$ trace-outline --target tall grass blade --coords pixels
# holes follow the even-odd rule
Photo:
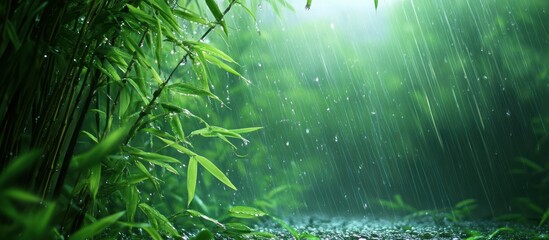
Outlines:
[[[69,239],[72,240],[80,240],[89,239],[100,233],[106,228],[112,225],[113,224],[121,217],[125,214],[125,210],[120,212],[116,213],[101,219],[93,223],[82,228],[78,231],[72,235],[71,235]]]

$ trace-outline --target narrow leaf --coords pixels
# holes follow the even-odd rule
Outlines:
[[[180,9],[175,9],[174,12],[174,14],[186,20],[194,22],[205,25],[208,25],[209,23],[208,21],[197,14],[187,9],[178,10]]]
[[[144,203],[139,203],[139,207],[147,216],[152,226],[158,230],[161,230],[166,232],[171,236],[181,238],[181,237],[177,230],[176,229],[167,218],[155,209],[152,207]],[[154,222],[155,224],[152,223]]]
[[[225,23],[223,19],[223,14],[220,10],[215,0],[205,0],[208,7],[211,12],[214,16],[216,20],[222,27],[226,35],[228,35],[228,30]]]
[[[180,141],[184,141],[185,140],[185,136],[179,116],[175,115],[170,117],[170,125],[172,129],[172,130]]]
[[[233,217],[242,218],[254,218],[261,217],[267,215],[266,213],[258,209],[252,207],[244,206],[236,206],[230,209],[229,210],[229,215]]]
[[[71,167],[76,170],[89,168],[90,167],[101,162],[105,158],[119,147],[128,132],[128,128],[120,128],[110,134],[98,144],[90,150],[84,153],[74,157],[71,163]]]
[[[121,217],[125,214],[125,210],[106,217],[99,220],[93,223],[82,228],[78,231],[72,235],[70,236],[70,240],[87,239],[89,239],[100,233],[106,228],[113,224],[114,223]]]
[[[187,171],[187,185],[188,199],[187,206],[189,206],[192,201],[194,197],[196,187],[197,177],[197,161],[194,157],[190,157],[189,163]]]
[[[32,166],[34,161],[38,159],[41,153],[40,151],[36,150],[32,150],[18,156],[17,158],[13,159],[9,165],[1,172],[0,177],[0,187],[7,181],[15,177],[21,173],[26,169]]]
[[[39,203],[41,202],[41,198],[33,194],[23,190],[15,188],[11,188],[11,189],[4,190],[4,194],[9,197],[20,202],[33,203]]]
[[[218,226],[222,228],[225,228],[225,226],[218,221],[200,212],[194,210],[188,209],[184,211],[188,212],[191,216],[196,217],[198,217],[210,222],[211,222]]]
[[[204,157],[197,155],[196,154],[195,158],[203,167],[215,177],[223,183],[234,190],[238,190],[236,188],[223,172],[220,171],[211,161]]]
[[[95,200],[100,186],[101,180],[101,164],[97,164],[90,168],[89,185],[90,194],[91,194],[93,199]]]
[[[547,220],[548,218],[549,220],[549,207],[548,207],[542,216],[540,222],[539,221],[539,226],[542,226]]]

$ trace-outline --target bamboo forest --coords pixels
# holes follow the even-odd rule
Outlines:
[[[549,239],[549,0],[422,0],[341,0],[337,1],[287,0],[5,0],[0,2],[0,239],[338,239],[486,239]]]

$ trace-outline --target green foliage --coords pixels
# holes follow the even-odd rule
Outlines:
[[[213,0],[176,2],[160,0],[130,1],[77,1],[64,4],[39,0],[0,3],[1,27],[4,41],[0,44],[0,61],[4,67],[0,77],[7,80],[1,91],[0,119],[2,135],[0,139],[1,167],[0,181],[2,201],[2,219],[11,220],[9,226],[1,226],[2,233],[27,239],[56,237],[60,238],[85,239],[108,235],[122,230],[129,237],[145,233],[151,238],[180,237],[180,220],[167,218],[165,213],[181,211],[184,205],[181,183],[186,184],[188,206],[197,193],[199,177],[213,178],[233,190],[237,189],[223,169],[224,157],[209,158],[198,152],[221,151],[226,147],[210,148],[208,143],[192,136],[215,137],[227,144],[233,152],[238,146],[228,139],[233,138],[249,143],[243,135],[259,130],[259,127],[230,129],[211,125],[198,115],[212,115],[216,108],[208,101],[212,99],[225,106],[212,90],[212,83],[220,80],[210,70],[211,65],[247,81],[235,68],[237,61],[207,41],[218,25],[228,37],[229,28],[224,18],[236,3],[254,15],[246,6],[254,1],[230,1],[222,5]],[[233,235],[254,233],[244,225],[233,222],[230,226]],[[179,188],[169,195],[169,201],[162,198],[166,181]],[[209,239],[212,235],[202,231],[196,239]],[[198,215],[199,219],[221,224],[205,215]],[[199,175],[199,166],[206,170],[210,176]],[[206,9],[216,20],[210,23]],[[184,208],[187,213],[197,213]]]

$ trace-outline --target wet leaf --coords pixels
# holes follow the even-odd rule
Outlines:
[[[125,211],[122,211],[109,216],[108,216],[97,221],[86,226],[85,226],[69,237],[70,240],[87,239],[91,238],[100,233],[106,228],[113,224],[114,223],[121,217],[125,214]]]
[[[180,117],[176,115],[170,117],[170,125],[172,130],[180,141],[184,141],[185,140],[185,136],[181,122],[179,118]]]
[[[299,237],[299,233],[292,227],[282,220],[275,217],[271,217],[272,219],[278,223],[290,233],[295,239],[300,239]]]
[[[128,132],[128,128],[121,128],[114,131],[110,134],[104,139],[90,150],[82,154],[75,156],[71,162],[71,168],[75,170],[79,170],[89,168],[96,164],[98,164],[105,159],[108,155],[112,153],[117,149],[118,149],[123,140],[126,136]]]
[[[8,166],[4,168],[0,175],[0,186],[4,185],[8,180],[17,176],[29,167],[33,166],[33,162],[37,160],[40,156],[41,152],[37,150],[32,150],[18,156],[18,157],[12,160]]]
[[[157,230],[159,230],[167,232],[169,236],[176,237],[181,237],[177,230],[176,229],[166,217],[159,212],[154,208],[144,203],[139,203],[139,207],[147,216],[153,228]]]
[[[378,6],[378,0],[374,0],[375,9],[377,10]]]
[[[128,185],[126,189],[126,202],[125,200],[126,206],[126,210],[128,211],[127,218],[130,222],[134,221],[134,219],[137,208],[140,198],[139,193],[136,186],[134,185]]]
[[[90,168],[89,185],[90,194],[95,201],[100,185],[101,181],[101,164],[97,164]]]
[[[151,174],[148,170],[142,163],[138,161],[134,161],[135,166],[144,174],[148,177],[148,179],[152,182],[155,187],[156,190],[159,190],[158,182],[156,179],[156,177]]]
[[[266,213],[258,209],[252,207],[244,206],[236,206],[230,209],[229,210],[229,215],[233,217],[240,218],[255,218],[264,216],[268,215]]]
[[[196,87],[192,85],[184,83],[176,83],[168,86],[167,85],[167,89],[177,93],[186,95],[205,96],[210,97],[219,101],[221,101],[219,98],[208,90],[204,90]]]
[[[219,8],[219,7],[215,1],[216,0],[205,0],[208,7],[211,13],[212,13],[216,20],[221,26],[226,35],[228,35],[228,30],[226,26],[225,22],[223,19],[223,14]]]
[[[195,158],[204,168],[220,181],[226,185],[227,186],[234,190],[238,190],[237,189],[232,183],[225,175],[225,174],[218,169],[211,161],[204,157],[197,155],[196,154]]]
[[[193,200],[196,188],[197,176],[197,162],[195,158],[191,157],[189,161],[189,163],[187,171],[187,185],[188,199],[187,206],[189,206],[192,201]]]
[[[149,14],[140,9],[133,6],[129,4],[126,4],[127,7],[132,16],[136,18],[138,20],[142,22],[146,23],[151,26],[155,25],[156,24],[156,20]]]
[[[194,217],[198,217],[215,224],[216,225],[222,228],[225,228],[225,226],[218,221],[200,212],[194,210],[188,209],[186,210],[184,210],[192,216]]]
[[[189,21],[190,21],[205,25],[208,25],[209,23],[208,21],[197,14],[193,12],[188,9],[178,10],[180,9],[175,9],[174,12],[174,14],[180,17]]]

